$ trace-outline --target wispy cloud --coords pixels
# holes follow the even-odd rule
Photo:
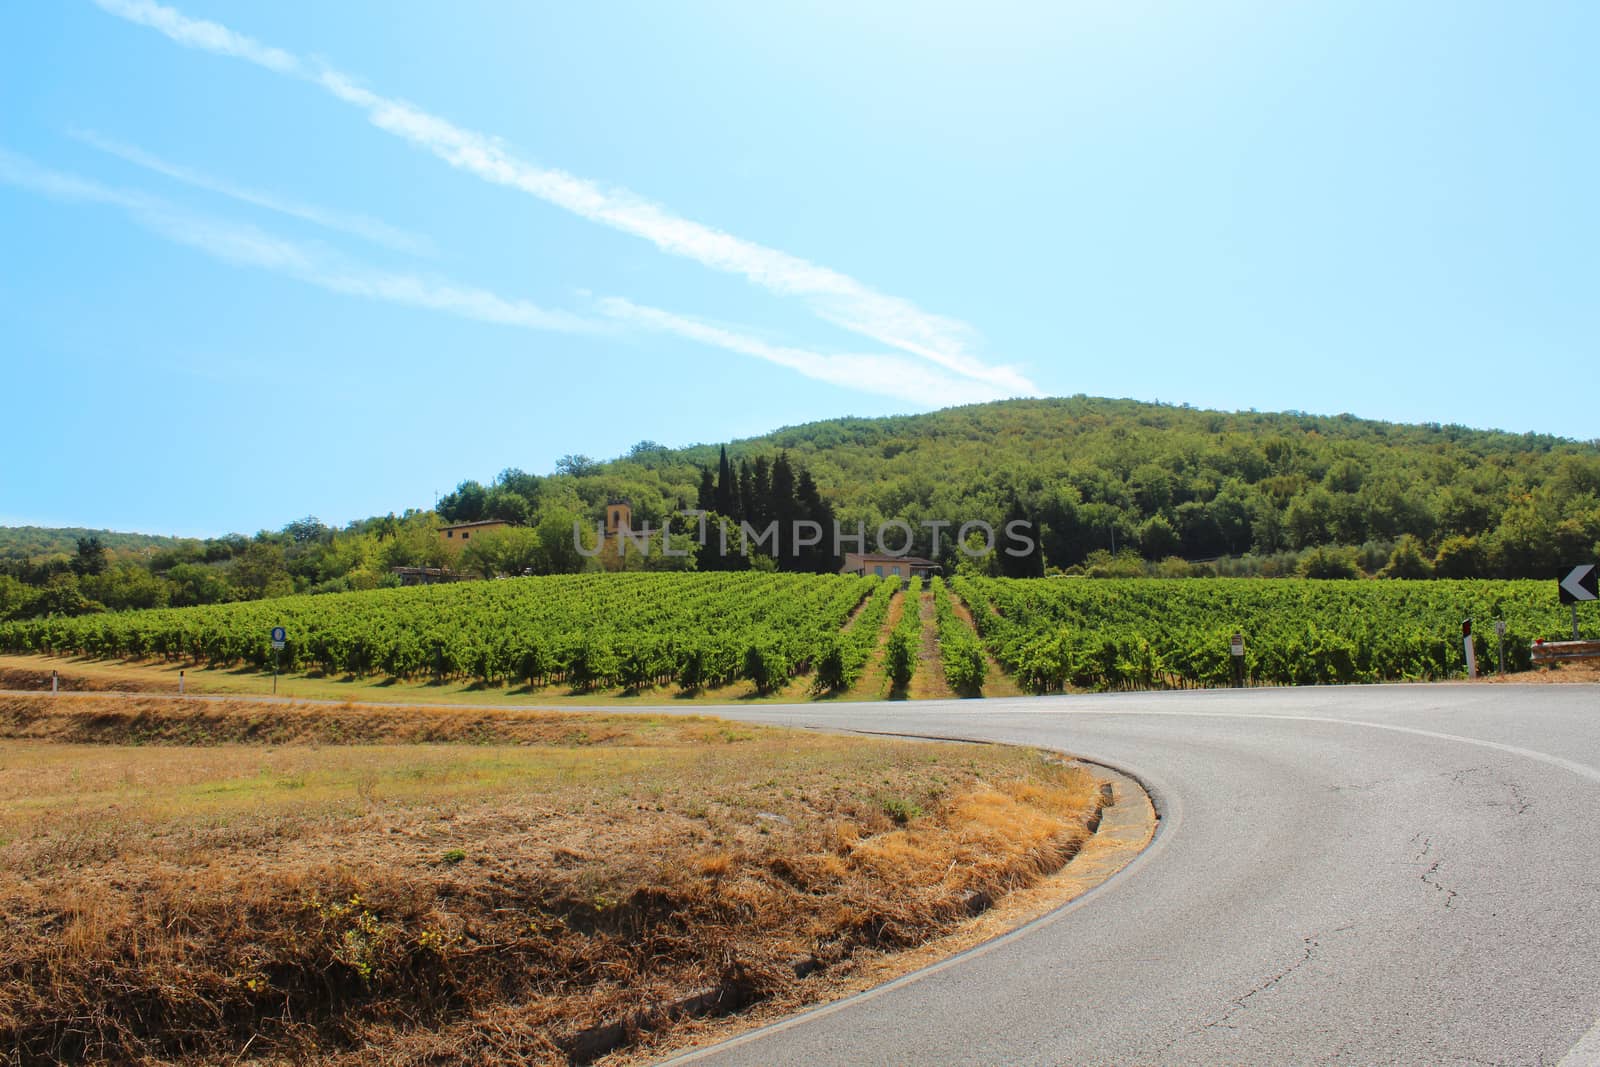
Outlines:
[[[268,46],[213,22],[193,19],[151,0],[94,0],[108,12],[159,31],[182,45],[245,59],[278,73],[308,79],[343,101],[363,110],[372,124],[429,151],[452,166],[490,182],[517,189],[590,220],[650,241],[662,250],[744,278],[769,291],[803,299],[825,320],[920,358],[1005,395],[1038,394],[1038,388],[1015,368],[993,365],[973,354],[975,332],[965,323],[925,311],[906,299],[884,294],[843,273],[679,216],[634,194],[517,158],[497,139],[454,124],[405,101],[372,92],[347,75]]]
[[[275,48],[268,47],[213,22],[190,18],[171,8],[145,0],[95,0],[96,4],[109,13],[157,30],[177,42],[186,46],[243,59],[283,74],[295,74],[301,72],[300,61],[291,54]]]
[[[1006,395],[985,385],[928,368],[925,364],[897,355],[873,354],[832,354],[775,344],[733,329],[615,297],[597,300],[598,309],[610,318],[629,325],[674,335],[772,363],[829,384],[888,396],[936,407],[1000,398]]]
[[[252,267],[287,275],[324,290],[442,312],[483,322],[540,330],[588,332],[604,326],[566,312],[541,308],[525,301],[506,298],[486,290],[418,276],[381,271],[347,261],[322,245],[286,240],[250,225],[188,213],[162,200],[138,192],[106,186],[78,176],[44,168],[26,158],[0,148],[0,181],[58,200],[106,205],[121,209],[135,222],[167,239],[235,265]]]
[[[241,186],[168,161],[137,147],[85,130],[70,130],[69,135],[81,142],[135,165],[182,183],[387,247],[394,250],[417,255],[429,254],[433,250],[427,239],[359,214],[342,214]]]

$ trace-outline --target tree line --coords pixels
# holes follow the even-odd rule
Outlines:
[[[79,615],[101,611],[206,605],[306,593],[337,592],[384,587],[398,582],[391,569],[398,566],[438,566],[449,560],[437,537],[437,519],[432,512],[410,511],[401,516],[389,515],[362,520],[336,530],[311,517],[296,520],[275,531],[262,531],[252,537],[235,534],[209,539],[172,539],[115,546],[96,534],[76,537],[72,552],[20,559],[0,559],[0,619],[55,615]]]

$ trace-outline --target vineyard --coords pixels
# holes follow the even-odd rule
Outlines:
[[[968,627],[956,617],[948,589],[943,580],[935,578],[933,585],[938,644],[941,656],[941,664],[947,684],[957,693],[966,696],[981,694],[987,666],[982,648]]]
[[[279,599],[202,607],[46,619],[0,625],[0,647],[12,652],[70,652],[99,657],[186,659],[215,665],[271,666],[270,628],[283,625],[290,634],[281,656],[284,670],[318,669],[360,676],[471,678],[487,683],[566,684],[581,690],[673,684],[691,690],[747,679],[768,692],[832,655],[844,685],[858,675],[877,632],[864,626],[840,633],[853,610],[869,597],[877,611],[898,585],[853,577],[786,574],[634,574],[557,576]]]
[[[1547,581],[1088,580],[955,577],[931,582],[938,661],[922,661],[916,593],[907,594],[898,626],[883,634],[900,581],[848,576],[746,573],[699,574],[586,574],[274,599],[201,607],[0,622],[0,651],[261,667],[273,665],[269,629],[285,626],[284,670],[405,679],[475,680],[487,684],[565,685],[578,692],[675,686],[689,692],[746,682],[769,694],[804,676],[815,693],[843,693],[855,687],[882,642],[886,677],[901,692],[917,671],[937,670],[956,694],[981,695],[988,655],[1031,692],[1228,685],[1231,677],[1229,635],[1244,634],[1246,674],[1256,684],[1302,684],[1434,679],[1461,675],[1460,623],[1472,617],[1480,665],[1495,662],[1494,620],[1505,620],[1507,668],[1527,669],[1532,639],[1564,636],[1568,623]],[[957,612],[952,593],[970,609],[977,634]]]
[[[1494,620],[1505,620],[1507,670],[1528,669],[1532,640],[1561,636],[1567,628],[1565,610],[1557,606],[1553,583],[1533,581],[1375,581],[1138,579],[1098,581],[954,578],[952,586],[969,606],[983,640],[998,662],[1029,691],[1217,686],[1230,683],[1229,637],[1236,631],[1245,636],[1245,671],[1252,681],[1271,684],[1314,684],[1439,679],[1464,671],[1460,623],[1473,618],[1475,649],[1481,666],[1496,663]]]
[[[918,578],[911,581],[904,600],[901,617],[888,639],[885,656],[885,669],[893,692],[900,694],[905,693],[917,669],[921,640],[921,624],[917,599],[920,595],[922,579]]]

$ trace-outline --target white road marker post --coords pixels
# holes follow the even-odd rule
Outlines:
[[[1232,670],[1233,687],[1238,688],[1244,685],[1244,639],[1241,632],[1236,631],[1232,636],[1230,642],[1230,654]]]
[[[1507,628],[1504,620],[1500,619],[1495,622],[1498,646],[1498,668],[1497,673],[1502,676],[1506,673],[1505,664],[1505,649],[1504,642]]]
[[[1474,644],[1471,634],[1472,621],[1468,619],[1462,622],[1462,631],[1467,671],[1469,679],[1477,679],[1477,669]]]
[[[179,683],[178,690],[179,695],[183,695],[185,688],[185,670],[180,669]]]
[[[52,696],[58,695],[59,689],[59,672],[53,669],[51,679],[51,690]]]

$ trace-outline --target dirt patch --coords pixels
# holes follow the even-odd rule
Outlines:
[[[907,605],[907,596],[903,591],[895,593],[880,629],[874,649],[860,678],[851,691],[851,695],[866,699],[883,699],[889,695],[890,685],[886,669],[887,645],[888,639],[900,622]]]
[[[853,628],[859,616],[863,613],[871,599],[871,591],[869,586],[861,599],[849,612],[844,623],[841,627],[841,632],[848,632]]]
[[[1014,891],[1038,884],[1089,842],[1104,801],[1094,774],[1030,750],[844,738],[700,719],[262,705],[63,696],[6,698],[0,712],[0,920],[0,1042],[21,1060],[208,1063],[231,1060],[404,1064],[476,1061],[587,1062],[642,1034],[759,1005],[784,1011],[874,974],[881,959],[949,934]]]
[[[921,593],[918,604],[922,625],[918,667],[910,687],[910,696],[914,699],[953,699],[956,695],[946,683],[938,648],[934,603],[934,595],[931,589]]]
[[[1539,684],[1600,683],[1600,661],[1573,661],[1549,666],[1539,667],[1506,675],[1494,675],[1483,680],[1491,683],[1506,684]]]

